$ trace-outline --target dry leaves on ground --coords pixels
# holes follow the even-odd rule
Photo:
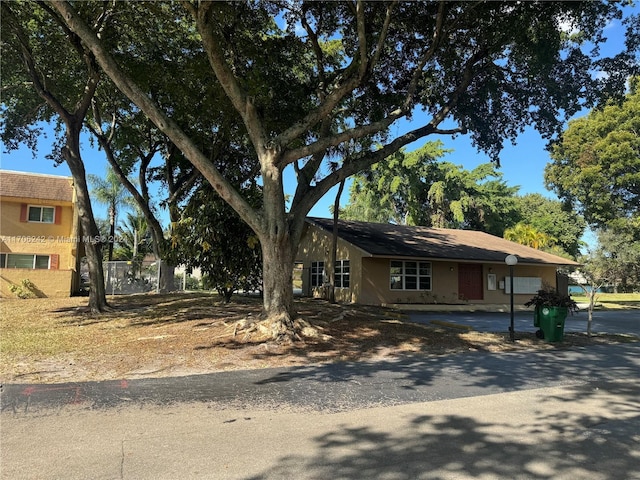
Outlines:
[[[299,317],[311,326],[301,341],[286,344],[269,341],[238,327],[260,316],[261,306],[258,298],[235,296],[231,304],[222,304],[216,295],[205,293],[178,293],[163,295],[150,294],[110,297],[111,312],[95,316],[86,311],[87,298],[17,300],[3,298],[0,346],[0,380],[13,383],[44,383],[185,375],[227,370],[289,366],[338,361],[368,361],[411,354],[439,355],[480,350],[496,352],[532,349],[551,349],[577,345],[636,340],[625,336],[598,336],[589,338],[581,334],[566,334],[563,344],[551,344],[540,341],[532,334],[519,334],[515,344],[503,333],[464,332],[443,327],[410,323],[402,313],[391,309],[353,305],[333,305],[321,300],[298,299],[295,306]]]

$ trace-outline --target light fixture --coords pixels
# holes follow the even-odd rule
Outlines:
[[[510,266],[514,266],[518,263],[518,259],[516,255],[510,254],[505,259],[505,263]]]

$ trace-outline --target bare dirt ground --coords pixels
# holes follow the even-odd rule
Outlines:
[[[533,334],[518,334],[518,341],[512,344],[505,333],[465,332],[444,327],[420,325],[408,322],[402,313],[390,309],[352,305],[333,305],[321,300],[299,299],[295,305],[299,317],[313,327],[304,330],[300,341],[286,343],[269,341],[255,332],[249,333],[241,327],[260,316],[260,299],[236,296],[230,304],[222,304],[217,296],[205,293],[151,295],[150,294],[110,297],[111,312],[97,316],[86,312],[87,299],[80,297],[61,299],[2,299],[0,309],[0,380],[4,383],[45,383],[186,375],[236,369],[249,369],[312,364],[341,361],[367,361],[411,355],[441,355],[480,350],[497,352],[566,348],[571,346],[630,341],[638,341],[636,337],[620,335],[600,335],[589,338],[584,334],[566,333],[564,343],[552,344],[537,340]]]

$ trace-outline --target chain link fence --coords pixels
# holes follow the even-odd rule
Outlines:
[[[160,262],[155,262],[112,261],[103,263],[106,293],[109,295],[130,294],[157,291],[159,282]]]

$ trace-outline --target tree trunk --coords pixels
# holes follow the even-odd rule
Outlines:
[[[90,284],[89,307],[92,312],[97,313],[105,311],[108,306],[106,299],[104,276],[100,243],[94,240],[99,240],[100,234],[95,221],[91,205],[84,166],[80,155],[79,130],[76,134],[70,132],[71,128],[67,125],[67,143],[63,150],[63,155],[71,171],[74,181],[79,218],[89,270]]]
[[[339,188],[334,201],[333,220],[332,243],[331,254],[329,264],[329,276],[328,299],[331,303],[335,303],[335,269],[337,257],[338,230],[339,208],[340,200],[345,184],[345,180],[342,180],[339,185]]]
[[[293,310],[293,285],[292,280],[294,257],[293,248],[288,239],[288,233],[269,242],[261,242],[263,259],[263,315],[272,322],[272,329],[274,338],[291,337],[295,334],[292,320]]]
[[[276,165],[274,152],[268,152],[260,161],[262,167],[263,191],[263,208],[262,217],[259,225],[253,227],[260,240],[263,259],[263,315],[274,339],[293,339],[297,336],[295,330],[293,320],[293,267],[299,235],[297,230],[292,233],[292,228],[294,224],[290,222],[285,211],[285,198],[283,184],[282,173]]]
[[[175,290],[175,265],[172,264],[160,258],[156,258],[156,260],[160,266],[160,272],[158,289],[159,293],[164,293],[171,292]]]
[[[116,222],[115,213],[115,209],[112,205],[109,209],[109,216],[110,228],[108,242],[108,260],[110,263],[113,259],[113,249],[115,238],[115,220]]]

